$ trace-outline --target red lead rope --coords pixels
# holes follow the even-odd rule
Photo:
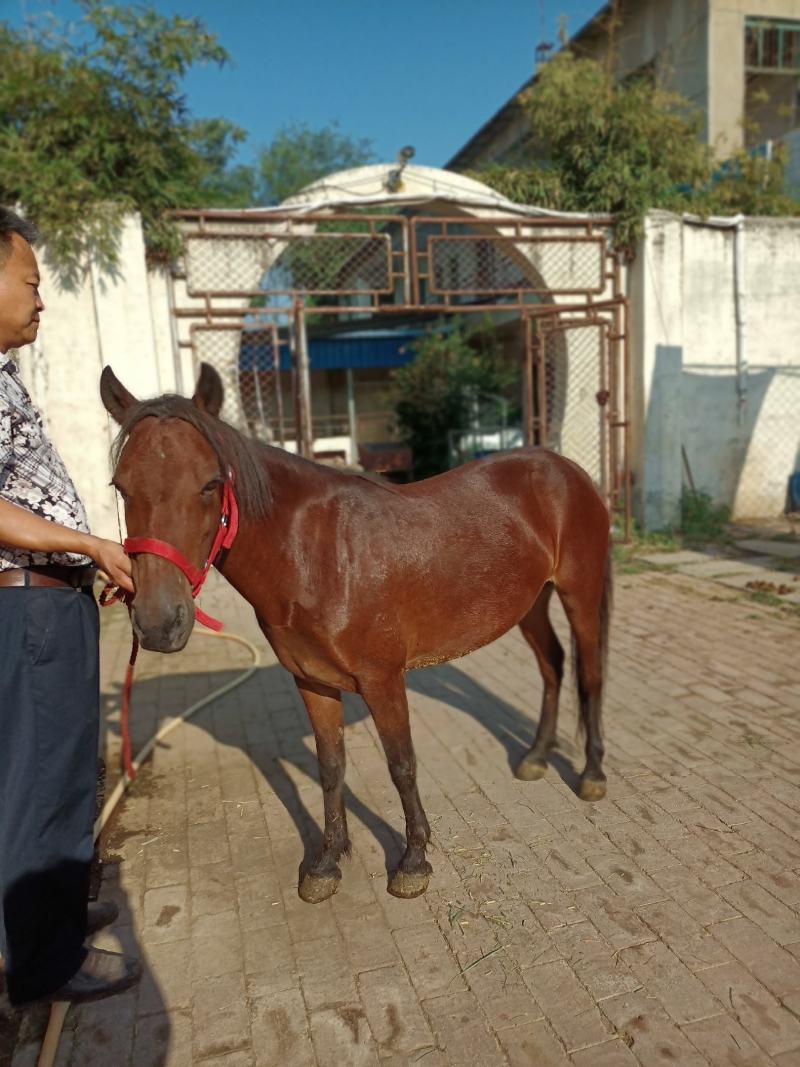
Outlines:
[[[233,488],[233,476],[231,471],[223,484],[222,503],[222,512],[219,526],[203,569],[198,569],[170,544],[154,538],[129,538],[122,543],[128,555],[150,554],[162,557],[178,567],[185,575],[191,586],[192,598],[196,599],[206,580],[209,572],[221,553],[232,546],[238,531],[238,509]],[[122,762],[127,777],[132,781],[135,776],[132,758],[129,724],[130,699],[135,665],[139,647],[138,637],[133,633],[131,653],[126,671],[121,710]],[[125,603],[130,614],[133,596],[108,582],[101,593],[99,599],[100,606],[105,607],[117,602]],[[195,606],[195,618],[203,625],[217,632],[223,630],[223,624]]]

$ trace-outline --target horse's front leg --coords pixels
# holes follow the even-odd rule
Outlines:
[[[315,903],[325,900],[336,892],[341,876],[338,861],[342,854],[349,854],[350,848],[343,797],[343,789],[346,759],[345,755],[341,693],[337,690],[294,679],[306,707],[315,737],[323,796],[325,827],[321,853],[304,874],[298,889],[300,897],[306,902]]]
[[[360,690],[371,713],[383,745],[392,779],[400,795],[406,822],[406,850],[398,869],[389,880],[388,891],[395,896],[405,898],[417,897],[426,890],[432,870],[425,857],[426,847],[430,837],[430,828],[418,794],[416,778],[416,761],[411,738],[407,698],[403,674],[399,673],[388,678],[367,680],[359,679]]]

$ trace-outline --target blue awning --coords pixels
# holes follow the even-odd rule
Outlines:
[[[419,330],[396,332],[388,330],[375,330],[349,334],[342,334],[328,338],[310,338],[308,342],[310,370],[394,367],[409,363],[414,359],[413,342],[425,331]],[[269,333],[245,330],[242,337],[239,363],[241,371],[268,371],[274,368],[274,357]],[[286,345],[281,345],[281,370],[291,370],[290,356]]]

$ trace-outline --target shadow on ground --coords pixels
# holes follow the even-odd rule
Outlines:
[[[100,946],[135,956],[142,961],[143,973],[138,989],[108,999],[70,1007],[59,1044],[58,1064],[80,1067],[87,1062],[97,1062],[98,1053],[108,1057],[104,1062],[115,1062],[115,1050],[120,1041],[124,1044],[133,1025],[135,996],[147,997],[147,1013],[159,1021],[158,1041],[148,1048],[147,1067],[162,1067],[167,1062],[173,1041],[172,1028],[160,988],[135,935],[132,910],[127,894],[118,883],[116,864],[105,864],[102,897],[114,899],[119,907],[119,917],[110,930],[94,937]],[[4,983],[0,974],[0,1067],[25,1066],[37,1062],[49,1019],[50,1005],[42,1004],[13,1010],[4,995]]]
[[[304,708],[295,696],[292,677],[277,664],[261,668],[237,690],[233,703],[225,695],[190,720],[223,744],[236,746],[245,752],[292,818],[304,847],[300,872],[318,854],[322,840],[321,830],[304,805],[297,786],[285,767],[289,764],[317,784],[319,780],[312,733]],[[505,749],[510,773],[533,742],[537,722],[494,694],[457,667],[447,663],[428,670],[411,672],[407,676],[413,731],[415,692],[442,701],[480,724]],[[155,733],[162,722],[236,677],[238,671],[217,671],[143,679],[135,684],[131,708],[132,737],[134,753]],[[400,835],[346,786],[345,808],[371,831],[383,849],[387,873],[394,870],[405,845]],[[566,741],[551,754],[551,766],[572,790],[577,787],[578,773],[570,757],[573,747]],[[103,695],[102,713],[106,738],[118,738],[120,686]],[[344,694],[345,725],[358,723],[370,714],[361,698],[356,695]],[[532,662],[532,693],[537,701],[536,667]],[[257,724],[261,713],[268,721],[269,735]],[[244,717],[235,709],[248,708]],[[156,710],[137,712],[137,707]],[[264,711],[253,715],[260,704]]]

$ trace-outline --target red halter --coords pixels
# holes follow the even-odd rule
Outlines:
[[[238,531],[238,509],[232,485],[232,473],[223,483],[222,510],[219,526],[206,561],[202,569],[198,569],[181,554],[175,547],[159,539],[142,537],[125,539],[123,545],[128,555],[149,554],[162,557],[178,567],[190,583],[193,600],[198,596],[211,568],[219,557],[220,553],[230,548],[234,541]],[[195,617],[201,624],[217,632],[223,629],[223,624],[195,607]]]

